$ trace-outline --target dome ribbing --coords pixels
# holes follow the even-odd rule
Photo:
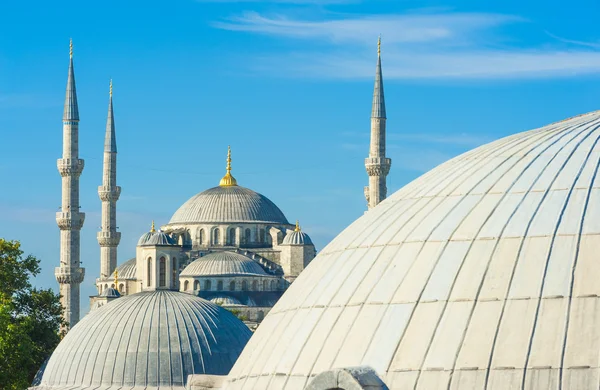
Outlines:
[[[197,259],[192,262],[181,272],[180,277],[209,276],[241,275],[256,276],[267,276],[267,274],[259,264],[246,256],[232,252],[225,251],[221,252],[213,252]]]

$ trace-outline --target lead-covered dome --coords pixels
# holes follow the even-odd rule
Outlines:
[[[237,253],[226,251],[220,252],[213,252],[206,255],[195,260],[185,267],[183,271],[180,273],[180,277],[222,276],[269,276],[262,267],[255,261],[243,255]]]
[[[598,387],[600,359],[600,208],[600,112],[594,112],[495,141],[450,160],[405,186],[345,229],[308,266],[265,318],[231,371],[229,389],[302,389],[310,377],[333,368],[365,365],[373,367],[391,389],[465,390],[472,389],[589,389]]]
[[[229,186],[220,186],[209,189],[194,196],[181,206],[173,215],[169,224],[229,223],[257,223],[289,224],[282,211],[270,200],[266,197],[249,189],[235,185]]]
[[[205,374],[226,375],[251,335],[249,329],[231,313],[201,298],[187,294],[170,291],[152,291],[139,293],[119,298],[88,314],[70,331],[57,347],[49,360],[40,383],[36,389],[43,390],[115,389],[119,388],[170,389],[183,390],[189,374]]]
[[[177,245],[177,242],[171,237],[167,234],[159,230],[160,231],[151,231],[146,233],[142,235],[138,241],[137,246],[172,246]]]

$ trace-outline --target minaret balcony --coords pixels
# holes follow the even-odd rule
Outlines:
[[[80,230],[84,224],[85,218],[85,213],[77,212],[56,212],[56,218],[57,224],[60,230]]]
[[[102,201],[116,201],[119,199],[121,191],[121,187],[119,186],[99,186],[98,189],[98,193],[101,200]]]
[[[72,176],[79,177],[84,169],[84,159],[75,159],[63,158],[57,160],[57,166],[58,170],[62,177],[68,176]]]
[[[56,279],[59,284],[79,284],[83,282],[85,274],[85,269],[80,267],[55,267],[55,275]]]
[[[100,246],[105,247],[117,247],[120,242],[121,237],[121,233],[114,231],[102,231],[97,233],[97,239]]]
[[[384,157],[370,157],[365,159],[365,165],[367,172],[369,176],[386,176],[389,172],[391,165],[391,159]]]

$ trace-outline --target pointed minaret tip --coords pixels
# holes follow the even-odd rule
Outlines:
[[[112,99],[113,89],[112,78],[111,80],[110,78],[109,89],[109,94]]]
[[[65,101],[63,115],[63,121],[79,121],[79,117],[77,100],[73,62],[73,46],[72,39],[70,39],[70,58],[66,91]]]
[[[70,39],[70,58],[74,57],[73,56],[73,42],[71,37]]]
[[[377,46],[378,56],[382,55],[381,54],[381,33],[378,38],[378,42]]]
[[[379,36],[378,41],[378,56],[376,70],[374,90],[373,99],[372,111],[371,118],[386,118],[385,101],[384,97],[383,80],[381,61],[381,36]]]

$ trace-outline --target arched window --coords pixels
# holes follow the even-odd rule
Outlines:
[[[258,289],[258,283],[255,279],[252,283],[252,289],[253,291],[257,291]]]
[[[244,281],[242,281],[241,287],[242,291],[247,291],[247,283],[244,279]]]
[[[118,291],[121,293],[125,293],[124,286],[124,285],[125,284],[121,283],[120,282]]]
[[[199,281],[195,280],[197,281],[194,281],[194,290],[198,290],[200,289],[200,285]]]
[[[260,310],[257,313],[257,319],[258,321],[262,321],[264,318],[264,311]]]
[[[166,285],[166,261],[164,257],[161,257],[159,261],[159,286],[161,287],[165,287]]]
[[[199,245],[203,245],[204,243],[204,229],[201,229],[200,228],[198,237]]]
[[[229,290],[231,291],[235,291],[235,281],[231,281],[230,283]]]
[[[204,283],[204,290],[211,290],[211,281],[209,280],[205,280]]]
[[[104,289],[107,289],[108,288],[108,284],[105,284]]]
[[[220,279],[217,283],[217,291],[222,291],[223,289],[223,281],[221,280]]]
[[[247,229],[246,227],[244,235],[245,243],[248,244],[251,242],[251,231],[248,227]]]
[[[228,245],[235,245],[235,239],[236,233],[235,228],[230,228],[229,230],[228,241]]]
[[[219,228],[215,228],[213,231],[213,245],[219,245],[220,239],[220,233]]]
[[[152,280],[152,259],[150,256],[147,260],[147,286],[151,286]]]
[[[189,287],[189,282],[187,279],[184,283],[184,291],[187,291]]]
[[[175,287],[177,286],[178,276],[178,267],[177,260],[176,258],[172,258],[172,286]]]
[[[115,283],[111,284],[111,288],[115,289],[113,288],[115,288],[115,284],[113,284]]]
[[[265,241],[265,231],[264,229],[260,229],[260,243],[264,243]]]
[[[276,284],[275,280],[271,280],[270,287],[272,291],[275,291],[276,289]]]
[[[267,280],[263,280],[263,291],[267,291],[268,289],[268,282]]]

